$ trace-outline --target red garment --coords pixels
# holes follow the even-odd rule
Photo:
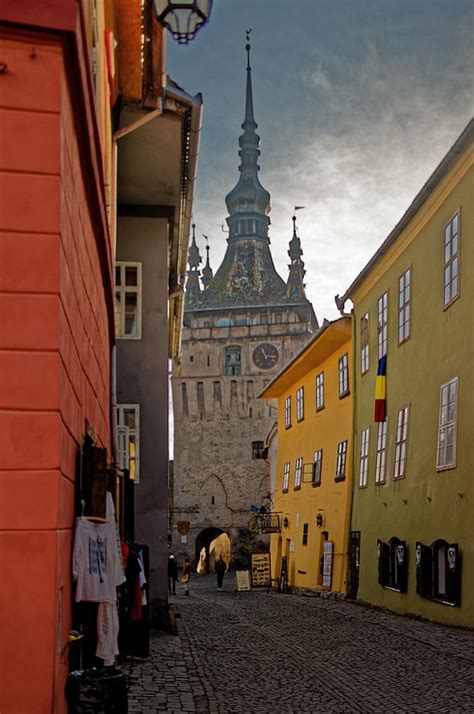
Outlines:
[[[129,547],[125,542],[121,541],[120,543],[123,562],[123,568],[125,571],[127,564],[127,559],[130,551]]]
[[[139,577],[137,576],[135,579],[134,588],[133,599],[130,611],[130,620],[142,620],[142,597]]]

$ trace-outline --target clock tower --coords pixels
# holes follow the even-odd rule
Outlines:
[[[303,280],[305,274],[301,245],[294,216],[292,237],[289,244],[289,274],[286,282],[276,273],[269,247],[270,195],[258,180],[259,139],[254,115],[249,43],[247,46],[245,117],[239,142],[240,174],[237,184],[226,197],[228,234],[225,257],[214,276],[207,246],[205,267],[200,272],[201,258],[194,231],[190,248],[183,331],[181,365],[173,374],[174,438],[174,474],[170,504],[170,536],[173,552],[179,557],[188,556],[197,561],[217,535],[225,534],[229,538],[232,561],[245,563],[261,537],[253,535],[248,530],[251,505],[260,506],[269,489],[268,466],[262,454],[266,437],[277,418],[277,412],[256,397],[290,358],[298,352],[319,327],[311,304],[306,298]]]

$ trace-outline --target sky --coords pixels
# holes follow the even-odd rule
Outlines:
[[[255,116],[261,141],[260,182],[272,195],[270,246],[277,270],[286,281],[288,273],[288,243],[291,237],[293,206],[306,206],[296,216],[306,269],[306,291],[319,320],[339,317],[333,296],[342,295],[397,222],[473,115],[474,78],[474,0],[214,0],[210,21],[187,47],[168,40],[167,73],[190,94],[203,93],[204,111],[194,212],[200,254],[205,255],[203,234],[209,236],[211,264],[215,272],[224,255],[227,237],[220,226],[227,216],[224,196],[235,186],[239,175],[238,139],[244,115],[245,83],[245,30],[251,27],[252,71]]]

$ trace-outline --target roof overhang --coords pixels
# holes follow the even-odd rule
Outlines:
[[[347,342],[351,337],[351,317],[342,317],[337,320],[326,323],[316,334],[274,378],[257,397],[266,399],[279,397],[289,389],[297,381],[301,379],[312,369],[316,367]]]

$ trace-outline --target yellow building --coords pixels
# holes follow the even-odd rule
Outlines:
[[[286,562],[289,586],[297,588],[329,590],[345,593],[348,539],[352,419],[351,385],[349,381],[351,370],[351,319],[344,317],[324,325],[315,336],[275,378],[260,395],[266,399],[276,398],[278,402],[278,449],[274,509],[280,516],[281,532],[272,535],[271,545],[272,577],[279,578]]]
[[[450,624],[474,627],[474,484],[473,415],[474,403],[473,357],[474,351],[474,121],[472,119],[376,253],[337,302],[341,311],[353,304],[355,405],[354,414],[354,486],[351,522],[351,595],[363,601],[404,614],[408,613]],[[386,372],[385,420],[376,422],[374,410],[376,374]]]

